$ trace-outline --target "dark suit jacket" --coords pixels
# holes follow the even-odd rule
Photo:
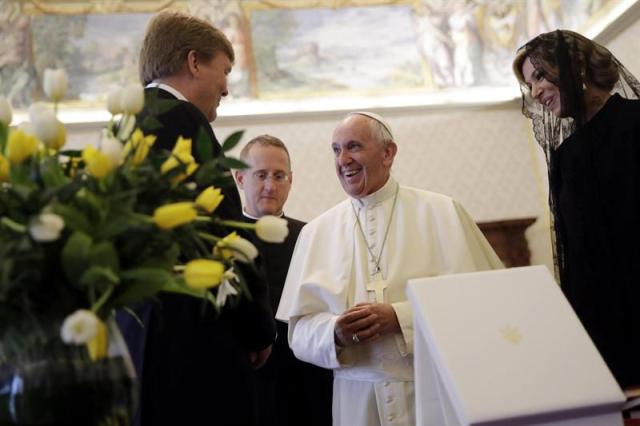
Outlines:
[[[248,357],[248,352],[263,349],[273,342],[275,335],[275,325],[269,303],[266,283],[255,274],[255,270],[240,265],[253,299],[243,298],[235,308],[225,307],[219,316],[215,315],[213,309],[197,299],[182,295],[166,294],[159,295],[159,303],[147,302],[135,309],[145,324],[144,329],[126,314],[118,313],[119,323],[130,349],[141,383],[140,404],[135,423],[144,425],[189,424],[256,425],[255,396],[253,384],[253,373]],[[145,134],[152,133],[158,135],[153,149],[172,149],[178,137],[192,138],[194,145],[199,129],[204,128],[213,146],[214,155],[221,155],[221,149],[210,125],[202,113],[191,103],[179,101],[168,111],[154,117],[163,124],[162,128],[151,131],[144,128],[145,118],[151,114],[147,105],[136,119]],[[215,212],[223,218],[242,220],[240,197],[235,186],[223,188],[224,200]],[[176,99],[169,93],[159,89],[145,89],[147,98],[156,90],[159,99]]]
[[[332,398],[333,372],[296,359],[288,344],[288,325],[276,320],[278,333],[271,355],[265,366],[256,372],[256,386],[261,397],[258,404],[259,422],[260,426],[293,426],[297,425],[316,426],[330,426],[332,422]],[[292,218],[284,217],[288,222],[289,234],[282,244],[268,243],[255,238],[254,243],[259,250],[261,264],[265,271],[269,288],[272,311],[276,312],[285,282],[289,266],[298,236],[305,223]],[[256,221],[245,217],[245,221],[252,222]]]

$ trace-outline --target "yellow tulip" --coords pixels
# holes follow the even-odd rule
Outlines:
[[[96,330],[96,334],[87,342],[87,346],[91,359],[95,361],[103,358],[106,356],[108,348],[108,335],[106,326],[103,322],[98,320]]]
[[[218,206],[224,198],[224,194],[223,196],[220,189],[213,186],[211,186],[206,189],[200,193],[200,194],[196,199],[196,205],[200,206],[209,213],[212,213]]]
[[[134,151],[130,161],[135,166],[141,164],[146,158],[152,145],[155,143],[156,137],[155,135],[147,135],[146,137],[140,129],[136,129],[131,136],[125,145],[124,150],[124,156],[126,159],[132,149]]]
[[[192,140],[191,139],[183,138],[181,135],[176,142],[172,151],[175,154],[191,155],[192,144]]]
[[[0,155],[0,182],[8,182],[9,180],[9,162],[1,153]]]
[[[161,173],[166,173],[182,164],[187,166],[186,174],[181,174],[176,176],[171,180],[175,183],[181,181],[194,172],[199,167],[191,153],[191,146],[192,142],[191,139],[187,139],[179,137],[173,149],[172,154],[161,166]]]
[[[59,121],[56,124],[57,128],[57,132],[55,137],[49,142],[48,147],[55,150],[58,150],[64,146],[66,142],[66,130],[64,124]]]
[[[221,262],[207,259],[198,259],[189,262],[186,266],[184,272],[184,276],[187,286],[196,289],[203,289],[215,287],[220,284],[225,271],[225,267]]]
[[[154,222],[159,228],[167,230],[191,222],[198,215],[193,203],[189,202],[177,202],[179,203],[168,204],[157,208],[154,212],[153,218]]]
[[[34,136],[26,133],[22,130],[18,129],[10,132],[7,145],[7,157],[11,164],[21,164],[26,159],[34,154],[38,151],[38,141]]]
[[[82,152],[82,157],[85,162],[87,172],[91,175],[99,179],[106,176],[114,169],[115,165],[109,157],[89,144]]]

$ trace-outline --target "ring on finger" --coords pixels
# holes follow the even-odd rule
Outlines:
[[[352,337],[352,341],[356,343],[359,343],[360,341],[359,337],[358,337],[357,333],[353,333]]]

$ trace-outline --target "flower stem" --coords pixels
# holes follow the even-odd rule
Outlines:
[[[216,223],[223,225],[229,226],[242,229],[255,229],[256,225],[252,223],[248,223],[239,221],[229,220],[223,220],[217,219]]]
[[[0,222],[15,232],[24,233],[26,232],[27,228],[26,226],[19,223],[5,216],[3,216],[0,220]]]
[[[202,232],[198,232],[198,235],[202,238],[207,241],[216,243],[223,239],[214,235]]]
[[[91,312],[92,310],[97,315],[99,311],[106,302],[113,292],[114,288],[114,285],[110,285],[107,289],[94,304],[91,308]]]

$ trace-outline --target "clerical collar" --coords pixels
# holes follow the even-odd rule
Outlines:
[[[187,98],[179,91],[175,88],[165,83],[155,81],[150,83],[144,88],[158,88],[166,91],[170,93],[178,99],[184,101],[189,102]]]
[[[358,207],[373,205],[384,201],[394,196],[398,183],[390,176],[385,184],[380,189],[373,193],[359,199],[353,198],[354,204]]]
[[[256,220],[256,221],[260,219],[260,217],[256,217],[247,213],[245,209],[244,208],[242,212],[244,216],[250,219]],[[274,215],[272,216],[283,217],[284,215],[284,213],[282,212],[278,215]]]

